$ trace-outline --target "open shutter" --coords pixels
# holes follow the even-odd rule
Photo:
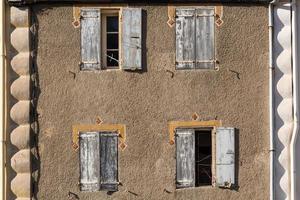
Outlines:
[[[195,37],[196,39],[195,32],[196,32],[195,27],[195,14],[196,10],[194,9],[176,9],[176,68],[179,69],[188,69],[195,68]]]
[[[201,9],[197,9],[196,24],[196,68],[207,69],[213,69],[215,65],[214,39],[214,29],[215,25],[214,20],[214,8],[199,8]]]
[[[100,22],[101,18],[100,9],[83,8],[82,10],[81,8],[81,69],[84,70],[99,70],[101,65],[101,59],[100,61],[101,55],[101,47],[101,41],[100,37],[101,35],[100,26]]]
[[[99,149],[99,134],[96,132],[83,132],[81,133],[80,134],[80,187],[81,191],[98,191],[100,188],[100,179],[99,181],[100,174],[100,170]]]
[[[122,37],[121,35],[122,41],[122,68],[126,70],[134,70],[138,69],[138,70],[142,69],[142,9],[140,8],[123,8],[122,11]]]
[[[235,184],[235,133],[234,128],[232,128],[218,127],[216,133],[216,185],[220,187],[226,187],[230,188],[231,186]]]
[[[111,191],[117,191],[118,189],[118,134],[113,132],[103,132],[105,133],[100,133],[100,156],[101,162],[100,160],[101,165],[100,169],[101,173],[101,189]]]
[[[180,188],[191,187],[195,186],[195,137],[194,130],[192,129],[177,129],[176,132],[176,182],[177,188]]]

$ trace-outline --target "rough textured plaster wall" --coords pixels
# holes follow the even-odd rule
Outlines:
[[[175,30],[167,25],[167,6],[141,6],[147,11],[147,72],[141,73],[119,71],[87,72],[80,72],[78,65],[80,58],[80,29],[74,29],[72,25],[72,6],[49,7],[40,5],[33,8],[38,24],[38,43],[37,62],[40,91],[38,104],[39,120],[39,146],[41,167],[37,198],[44,200],[57,200],[66,199],[69,191],[76,193],[82,199],[215,199],[268,199],[268,176],[268,38],[267,7],[257,6],[224,6],[224,23],[221,28],[217,28],[217,57],[220,62],[220,71],[175,71]],[[175,146],[168,144],[167,122],[174,120],[189,120],[194,112],[198,113],[201,119],[221,119],[224,125],[236,127],[238,131],[238,186],[238,190],[225,190],[217,188],[205,187],[175,191],[175,150]],[[106,192],[88,193],[80,192],[77,185],[79,175],[78,154],[71,149],[71,128],[73,124],[94,124],[98,115],[107,123],[124,123],[127,127],[127,148],[119,154],[119,178],[122,185],[116,193],[108,196]],[[173,79],[166,69],[174,72]],[[70,72],[76,73],[75,80]],[[239,73],[240,80],[235,73]],[[167,193],[164,189],[172,192]]]

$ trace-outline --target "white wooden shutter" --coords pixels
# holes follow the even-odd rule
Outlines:
[[[195,41],[196,37],[195,32],[196,32],[195,25],[195,15],[196,10],[194,9],[176,9],[176,68],[179,69],[190,69],[195,68],[195,50],[196,50],[195,46],[196,42]]]
[[[107,132],[103,133],[100,133],[100,161],[101,165],[100,169],[101,175],[101,189],[111,191],[117,191],[118,189],[118,134],[114,132]]]
[[[80,159],[80,187],[81,191],[98,191],[100,188],[100,179],[99,181],[100,173],[99,144],[99,133],[95,132],[82,132],[79,139],[80,145],[80,155],[79,153]]]
[[[121,40],[122,46],[122,59],[121,61],[122,69],[129,70],[137,70],[135,69],[141,70],[142,68],[142,9],[140,8],[123,8],[122,11],[122,36],[121,34],[122,42]]]
[[[216,185],[220,187],[226,187],[230,188],[231,186],[235,184],[235,128],[219,127],[216,132]]]
[[[191,187],[195,186],[195,137],[194,130],[192,129],[177,129],[176,132],[176,182],[177,188],[180,188]]]
[[[197,9],[196,20],[196,68],[205,69],[213,69],[215,65],[214,39],[214,29],[215,25],[214,18],[214,8],[199,8],[201,9]]]
[[[101,22],[101,18],[100,9],[84,8],[82,9],[81,10],[81,70],[99,70],[101,66],[101,40],[100,36],[101,36],[100,26]]]

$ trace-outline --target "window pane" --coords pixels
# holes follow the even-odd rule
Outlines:
[[[118,49],[118,34],[107,34],[107,49]]]
[[[107,32],[118,32],[118,16],[108,16],[107,19]]]
[[[118,66],[118,59],[119,61],[118,51],[107,51],[107,57],[106,55],[107,59],[107,64],[108,68],[110,66]]]
[[[211,170],[212,154],[212,148],[211,143],[212,145],[211,135],[211,131],[201,130],[197,130],[195,133],[195,163],[196,181],[195,186],[211,185],[212,183],[212,174]]]

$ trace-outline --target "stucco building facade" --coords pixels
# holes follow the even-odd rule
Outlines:
[[[7,171],[6,199],[13,199],[114,199],[270,199],[270,192],[270,122],[270,83],[269,8],[267,2],[237,3],[103,3],[56,3],[40,2],[35,4],[15,5],[8,7],[10,28],[6,35],[11,44],[9,50],[9,69],[6,74],[10,92],[7,96],[7,107],[10,117],[7,123],[7,162],[10,166]]]

